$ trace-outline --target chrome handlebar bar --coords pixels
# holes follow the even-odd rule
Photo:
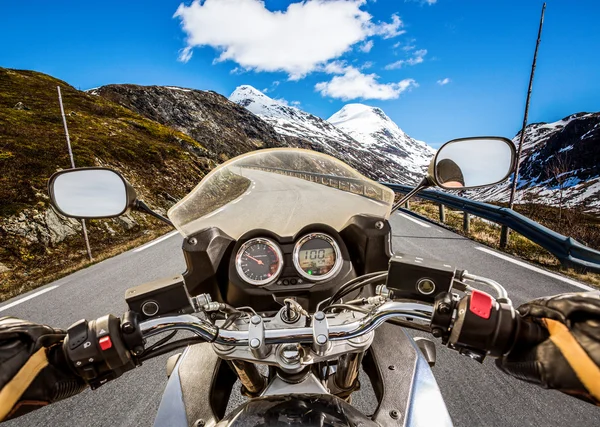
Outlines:
[[[249,346],[249,331],[222,329],[207,321],[189,314],[184,315],[168,316],[149,319],[140,323],[142,335],[146,338],[163,332],[177,330],[185,330],[193,333],[206,341],[228,346]],[[430,321],[433,311],[433,307],[424,303],[400,301],[388,301],[375,308],[363,317],[353,322],[328,326],[329,339],[333,341],[352,339],[368,333],[375,329],[389,319],[396,317],[407,317],[426,321]],[[303,327],[295,328],[264,329],[264,341],[265,345],[285,343],[314,343],[313,327]],[[311,319],[314,325],[314,314]],[[334,318],[329,315],[328,320]]]

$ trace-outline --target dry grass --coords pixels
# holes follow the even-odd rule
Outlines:
[[[562,267],[556,258],[542,247],[513,231],[510,233],[507,248],[502,251],[514,255],[532,263],[596,287],[600,287],[600,274],[588,272],[584,273]],[[499,244],[500,236],[500,226],[475,217],[471,217],[470,226],[470,233],[466,234],[463,230],[463,212],[446,209],[446,225],[454,231],[471,239],[496,249],[500,250]],[[411,210],[439,223],[439,206],[431,202],[419,201],[411,203]]]

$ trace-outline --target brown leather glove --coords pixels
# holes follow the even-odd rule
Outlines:
[[[17,417],[38,408],[74,395],[82,391],[86,386],[85,382],[71,371],[66,361],[62,348],[62,343],[65,336],[65,331],[10,317],[1,317],[0,322],[0,421]]]
[[[548,329],[549,337],[542,342],[532,347],[517,344],[508,356],[496,361],[497,365],[502,371],[522,380],[536,384],[548,389],[555,389],[600,406],[600,291],[588,292],[563,294],[534,300],[519,307],[518,310],[526,321],[536,322]]]

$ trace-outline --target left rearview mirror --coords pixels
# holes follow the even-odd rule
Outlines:
[[[500,137],[477,137],[452,140],[443,145],[437,152],[430,165],[429,176],[437,186],[447,189],[461,189],[482,187],[496,184],[506,179],[514,169],[516,160],[515,146],[510,140]]]
[[[63,215],[74,218],[108,218],[118,216],[126,212],[128,208],[132,206],[136,199],[136,194],[134,188],[118,173],[108,168],[78,168],[57,172],[49,179],[49,193],[52,205]]]

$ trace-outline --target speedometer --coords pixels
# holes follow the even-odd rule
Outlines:
[[[244,243],[237,252],[236,259],[236,268],[237,272],[242,279],[251,284],[259,286],[268,284],[276,280],[282,271],[283,265],[283,259],[281,250],[275,242],[265,238],[254,238]]]
[[[322,233],[312,233],[304,236],[296,243],[293,254],[293,259],[296,269],[300,275],[309,280],[316,281],[326,280],[336,275],[342,266],[343,262],[340,249],[336,241],[329,235]]]

